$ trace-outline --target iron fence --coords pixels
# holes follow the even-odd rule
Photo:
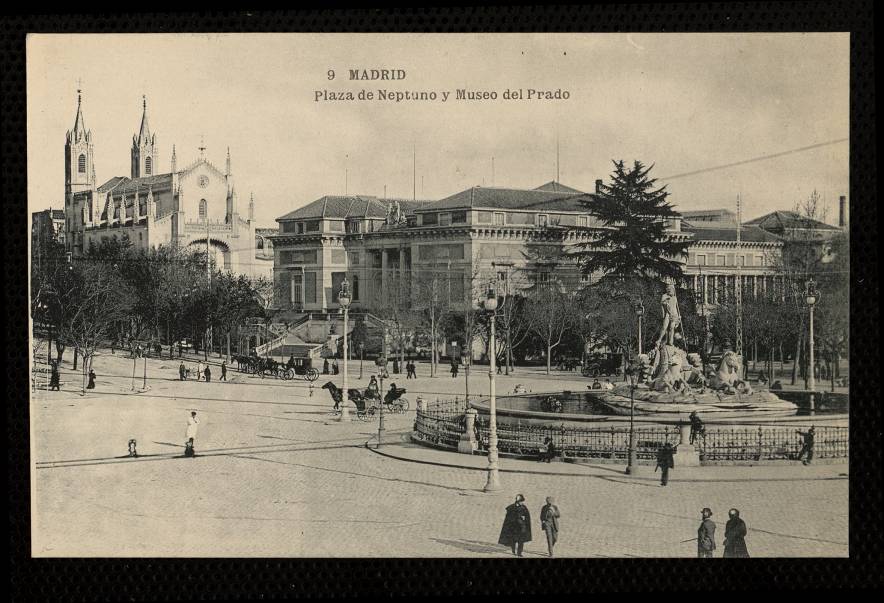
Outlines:
[[[698,437],[695,443],[698,447],[701,461],[747,461],[770,460],[796,460],[802,447],[803,439],[795,427],[771,426],[760,426],[709,430],[705,434]],[[813,453],[815,458],[847,458],[849,454],[849,427],[829,427],[815,427]]]
[[[461,436],[464,431],[464,425],[463,416],[446,418],[431,415],[418,411],[415,420],[413,432],[413,438],[435,445],[456,449]]]

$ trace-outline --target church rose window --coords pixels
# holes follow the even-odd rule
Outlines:
[[[84,154],[80,154],[78,160],[78,172],[81,173],[85,173],[86,171],[86,157]]]

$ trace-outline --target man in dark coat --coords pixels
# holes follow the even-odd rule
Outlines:
[[[519,494],[516,498],[514,503],[510,505],[506,508],[506,514],[500,534],[498,542],[503,545],[511,547],[513,554],[521,557],[523,552],[524,543],[532,541],[530,513],[524,503],[525,499],[523,495]]]
[[[745,523],[739,516],[739,510],[735,508],[729,510],[729,519],[726,523],[724,545],[724,558],[748,558],[749,556],[745,540],[747,533],[747,528]]]
[[[90,368],[88,375],[88,381],[86,389],[90,389],[90,390],[95,388],[95,383],[96,373]]]
[[[222,359],[221,364],[221,379],[218,380],[220,381],[227,381],[227,361]]]
[[[702,421],[696,411],[692,411],[689,416],[691,425],[690,440],[690,444],[693,445],[698,436],[705,436],[705,427]]]
[[[803,440],[802,447],[798,455],[798,460],[801,460],[804,465],[810,464],[813,460],[814,450],[815,426],[812,426],[807,432],[803,432],[797,429],[797,433],[802,436]],[[807,453],[807,460],[802,460],[802,457]]]
[[[657,463],[655,469],[660,468],[662,472],[661,475],[661,485],[665,487],[668,483],[669,473],[669,469],[674,467],[673,448],[668,442],[658,449],[657,456]]]
[[[328,358],[324,358],[323,369],[323,374],[329,374],[329,365]]]
[[[60,391],[60,376],[57,365],[54,363],[52,363],[50,380],[49,387],[50,390]]]
[[[186,368],[184,363],[182,362],[179,367],[179,379],[182,381],[186,380],[187,376]]]
[[[207,365],[204,370],[204,374],[205,380],[207,383],[211,381],[211,371],[209,366]]]
[[[546,534],[548,547],[549,556],[553,558],[553,550],[556,543],[559,529],[559,521],[560,513],[554,501],[553,497],[546,497],[546,505],[542,507],[540,516],[542,528]]]
[[[698,530],[698,538],[697,542],[698,548],[698,558],[712,558],[715,547],[714,535],[715,535],[716,524],[711,520],[712,512],[710,508],[704,508],[701,512],[702,516],[702,520]]]

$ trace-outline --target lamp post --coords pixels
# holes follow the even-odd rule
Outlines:
[[[471,361],[471,354],[470,345],[465,344],[461,352],[461,360],[464,365],[465,377],[465,408],[469,408],[469,380]]]
[[[383,387],[384,379],[388,377],[388,374],[386,370],[387,360],[386,356],[382,354],[376,361],[376,364],[378,368],[378,376],[380,381],[379,392],[379,411],[378,444],[378,448],[382,445],[383,437],[385,430],[384,400],[385,394]]]
[[[633,475],[637,475],[637,463],[635,443],[634,422],[634,394],[637,377],[635,364],[627,367],[627,376],[629,380],[630,388],[630,414],[629,435],[626,474]]]
[[[635,307],[635,312],[637,317],[638,327],[638,354],[641,355],[642,353],[642,322],[644,311],[643,302],[639,299]]]
[[[490,326],[490,338],[489,347],[491,351],[489,376],[490,382],[490,408],[489,431],[488,467],[486,484],[484,488],[484,492],[495,492],[500,490],[498,454],[497,444],[496,403],[495,377],[496,373],[496,356],[494,352],[496,343],[495,321],[498,304],[497,296],[493,287],[489,286],[485,299],[480,302],[483,308],[491,313]]]
[[[360,341],[357,345],[359,350],[360,357],[359,374],[359,380],[363,379],[363,371],[364,349],[364,343]]]
[[[348,281],[345,277],[341,285],[341,289],[338,295],[338,302],[343,311],[343,397],[342,410],[339,419],[342,423],[350,420],[348,406],[349,402],[348,389],[348,339],[347,335],[348,321],[348,311],[351,300]]]
[[[807,282],[806,296],[805,300],[809,310],[809,383],[810,397],[810,410],[814,411],[815,374],[814,353],[814,308],[819,296],[816,290],[814,281],[812,279]]]

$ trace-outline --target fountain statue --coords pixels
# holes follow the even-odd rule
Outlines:
[[[674,285],[668,283],[661,299],[663,317],[660,331],[653,348],[646,354],[639,354],[633,361],[636,385],[624,384],[594,395],[616,412],[628,413],[633,399],[636,412],[642,414],[665,413],[686,413],[692,411],[743,414],[748,411],[791,415],[797,413],[797,405],[781,399],[769,391],[755,391],[744,378],[743,358],[731,349],[728,344],[717,366],[704,375],[700,354],[688,353]]]

